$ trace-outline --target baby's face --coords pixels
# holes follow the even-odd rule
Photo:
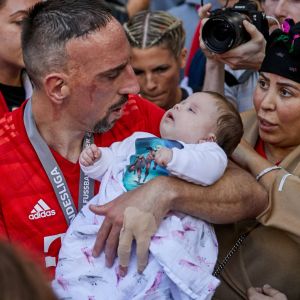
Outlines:
[[[186,143],[200,143],[198,142],[209,138],[216,132],[216,122],[218,114],[216,103],[216,99],[212,96],[206,93],[199,92],[192,95],[185,100],[176,105],[165,113],[160,124],[160,129],[161,137],[167,139],[172,139],[182,141]]]

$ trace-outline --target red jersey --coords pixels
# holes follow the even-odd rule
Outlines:
[[[1,92],[0,90],[0,116],[1,118],[4,114],[5,113],[9,111],[4,97],[2,93]]]
[[[1,176],[0,195],[0,235],[30,250],[42,264],[53,271],[56,264],[62,236],[67,231],[67,223],[52,186],[27,136],[23,121],[24,104],[21,108],[5,115],[0,121],[0,172]],[[130,97],[125,109],[122,118],[118,120],[113,128],[106,133],[94,135],[94,143],[100,146],[110,146],[113,142],[120,141],[131,135],[134,131],[145,131],[159,136],[159,124],[164,111],[152,103],[135,95]],[[79,192],[80,170],[79,163],[72,163],[61,156],[55,151],[51,150],[58,164],[64,175],[77,209]]]

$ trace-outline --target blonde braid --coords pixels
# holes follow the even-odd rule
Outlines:
[[[183,28],[182,21],[176,18],[170,14],[164,11],[141,11],[132,17],[128,22],[124,24],[124,28],[127,35],[129,41],[132,47],[136,47],[141,49],[150,48],[154,46],[165,46],[173,53],[175,57],[179,56],[184,46],[185,40],[185,33]]]

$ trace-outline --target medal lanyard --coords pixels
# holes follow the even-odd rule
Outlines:
[[[68,186],[64,176],[48,146],[39,133],[33,118],[31,99],[27,103],[24,112],[24,124],[29,139],[36,152],[43,167],[50,181],[56,195],[57,199],[64,214],[68,227],[74,218],[76,217],[77,211]],[[94,180],[86,176],[80,169],[79,195],[78,204],[78,211],[94,196]],[[86,133],[84,138],[83,147],[85,147],[93,143],[94,138],[92,133]]]

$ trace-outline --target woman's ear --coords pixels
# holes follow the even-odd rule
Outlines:
[[[47,75],[44,81],[45,90],[46,92],[48,97],[54,102],[58,104],[60,104],[69,96],[70,92],[69,86],[68,86],[67,82],[62,74],[58,73],[54,73]]]
[[[180,62],[180,68],[183,68],[181,69],[185,68],[187,60],[187,48],[183,48],[181,51],[179,58]]]

